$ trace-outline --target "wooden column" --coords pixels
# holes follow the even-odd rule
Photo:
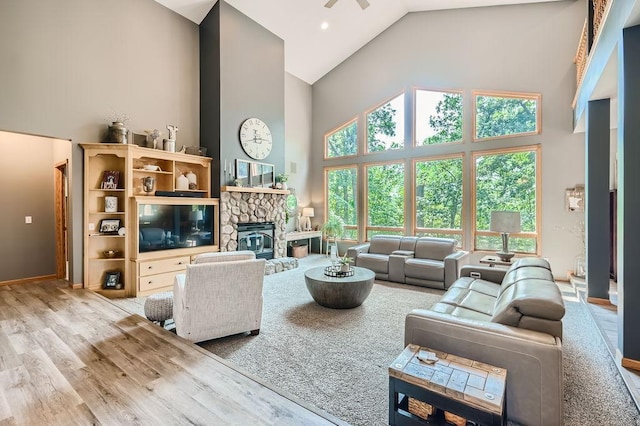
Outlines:
[[[638,194],[637,184],[640,180],[640,120],[638,114],[640,109],[640,33],[640,25],[624,29],[618,45],[618,96],[619,100],[618,145],[618,301],[618,348],[621,353],[623,366],[640,370],[640,310],[637,306],[640,302],[640,286],[638,282],[640,278],[640,198]]]
[[[609,239],[609,168],[610,146],[610,99],[589,101],[586,114],[586,146],[585,157],[586,183],[585,187],[586,193],[585,223],[587,256],[587,294],[589,302],[609,304],[609,272],[610,248],[608,243]]]

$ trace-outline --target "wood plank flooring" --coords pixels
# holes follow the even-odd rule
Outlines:
[[[280,391],[268,387],[258,379],[240,371],[224,360],[136,315],[130,314],[89,290],[71,290],[66,281],[59,280],[0,287],[0,424],[32,425],[37,424],[148,424],[158,425],[177,424],[256,425],[325,425],[345,423]]]

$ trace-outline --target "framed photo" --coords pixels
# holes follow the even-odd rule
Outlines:
[[[118,189],[118,184],[120,171],[109,170],[103,172],[103,178],[101,186],[101,189]]]
[[[100,233],[113,234],[117,234],[119,230],[120,226],[120,219],[103,219],[100,223],[100,227],[99,229]]]
[[[120,278],[121,272],[119,271],[106,271],[103,286],[103,288],[108,289],[117,288],[120,283]]]
[[[250,166],[251,162],[244,160],[236,159],[236,174],[235,179],[239,182],[241,186],[250,186]]]

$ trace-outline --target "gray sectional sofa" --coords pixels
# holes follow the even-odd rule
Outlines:
[[[524,258],[516,261],[509,269],[481,266],[463,266],[460,273],[461,277],[453,283],[437,304],[427,309],[415,309],[406,316],[405,327],[405,344],[416,344],[507,369],[507,412],[509,420],[528,425],[562,425],[563,419],[562,319],[565,312],[563,300],[559,289],[555,282],[548,261],[538,258]]]
[[[377,235],[372,238],[370,242],[350,247],[347,251],[347,256],[352,259],[352,264],[369,269],[375,272],[377,279],[423,286],[441,289],[447,289],[458,277],[460,267],[468,260],[468,252],[456,250],[457,242],[453,239],[428,237]]]

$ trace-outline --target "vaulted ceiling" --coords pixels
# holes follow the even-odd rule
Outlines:
[[[498,5],[543,2],[548,0],[369,0],[370,6],[365,9],[361,8],[356,0],[339,0],[330,8],[324,7],[328,0],[224,0],[241,12],[284,40],[285,52],[285,71],[311,84],[319,79],[371,40],[409,12],[448,9],[493,6]],[[199,25],[218,0],[155,0]],[[327,29],[321,29],[324,22]]]

